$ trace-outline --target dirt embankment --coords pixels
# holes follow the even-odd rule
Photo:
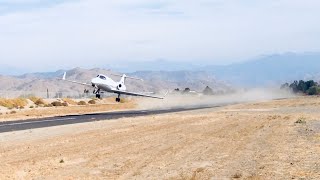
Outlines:
[[[67,106],[62,106],[64,105],[54,107],[54,106],[49,107],[45,106],[38,106],[31,102],[29,102],[29,105],[23,108],[16,108],[10,109],[3,107],[0,108],[0,122],[3,121],[21,120],[26,119],[48,117],[57,116],[61,116],[79,114],[91,113],[111,111],[133,109],[137,107],[136,100],[129,98],[125,99],[120,103],[115,102],[114,98],[106,98],[102,100],[94,100],[95,104],[89,104],[90,99],[80,99],[76,100],[68,99],[49,99],[44,100],[46,104],[50,104],[53,102],[62,102],[67,104]]]
[[[0,169],[0,179],[142,179],[228,179],[232,178],[251,179],[320,179],[320,110],[320,98],[298,98],[260,103],[251,103],[206,110],[143,117],[56,127],[0,134],[0,157],[2,165]]]

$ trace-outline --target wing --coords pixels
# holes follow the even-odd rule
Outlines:
[[[61,80],[72,83],[76,84],[85,85],[83,86],[88,86],[92,87],[92,85],[87,83],[83,83],[75,81],[67,80],[66,77],[66,72],[65,72],[62,79]]]
[[[113,90],[114,93],[128,95],[133,96],[137,96],[146,97],[160,99],[165,99],[163,98],[168,94],[166,93],[164,97],[154,96],[150,95],[137,93],[124,91],[117,90]]]

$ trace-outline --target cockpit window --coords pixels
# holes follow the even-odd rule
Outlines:
[[[100,74],[100,79],[106,80],[106,77],[101,75]]]
[[[97,75],[98,78],[100,75]]]

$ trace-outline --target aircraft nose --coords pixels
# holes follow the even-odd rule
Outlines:
[[[95,79],[94,77],[91,81],[92,86],[94,87],[96,85],[95,80]]]

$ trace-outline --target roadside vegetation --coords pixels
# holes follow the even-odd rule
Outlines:
[[[294,81],[293,83],[289,84],[290,83],[286,83],[282,85],[281,84],[281,89],[287,89],[293,92],[294,93],[298,93],[308,95],[320,95],[320,85],[316,82],[313,80],[305,81],[301,80],[299,81]]]
[[[113,97],[104,98],[103,100],[97,99],[63,99],[58,98],[56,99],[44,99],[36,97],[29,98],[20,98],[10,99],[0,98],[0,121],[8,119],[15,119],[28,117],[29,118],[47,116],[55,116],[71,114],[99,112],[103,111],[116,110],[133,109],[137,105],[134,100],[131,100],[126,98],[122,98],[120,103],[116,103]],[[75,103],[75,105],[71,105]]]
[[[88,103],[89,104],[96,104],[96,100],[92,99],[93,100],[89,100]]]
[[[16,108],[18,109],[26,106],[28,103],[27,99],[21,98],[8,99],[0,98],[0,106],[7,107],[5,108],[11,109]]]
[[[65,98],[62,100],[70,105],[77,105],[77,102],[72,99],[69,98]]]
[[[46,102],[41,98],[33,96],[32,96],[27,99],[31,100],[35,105],[40,106],[45,106],[46,104]]]
[[[69,98],[65,98],[61,99],[60,98],[52,100],[48,99],[44,99],[39,97],[34,96],[30,96],[26,98],[15,98],[11,99],[5,98],[0,98],[0,110],[4,110],[0,115],[5,114],[14,114],[18,112],[23,109],[35,109],[42,108],[59,107],[76,106],[74,107],[95,105],[104,104],[108,104],[112,106],[113,106],[114,102],[114,98],[106,98],[102,101],[98,99],[92,98],[94,99],[82,100],[77,100]],[[130,104],[131,101],[125,98],[121,98],[120,104]]]
[[[51,103],[51,105],[56,107],[59,106],[68,106],[68,103],[66,102],[55,101]]]
[[[79,100],[78,105],[84,106],[82,105],[86,105],[88,104],[84,101],[80,101]]]

